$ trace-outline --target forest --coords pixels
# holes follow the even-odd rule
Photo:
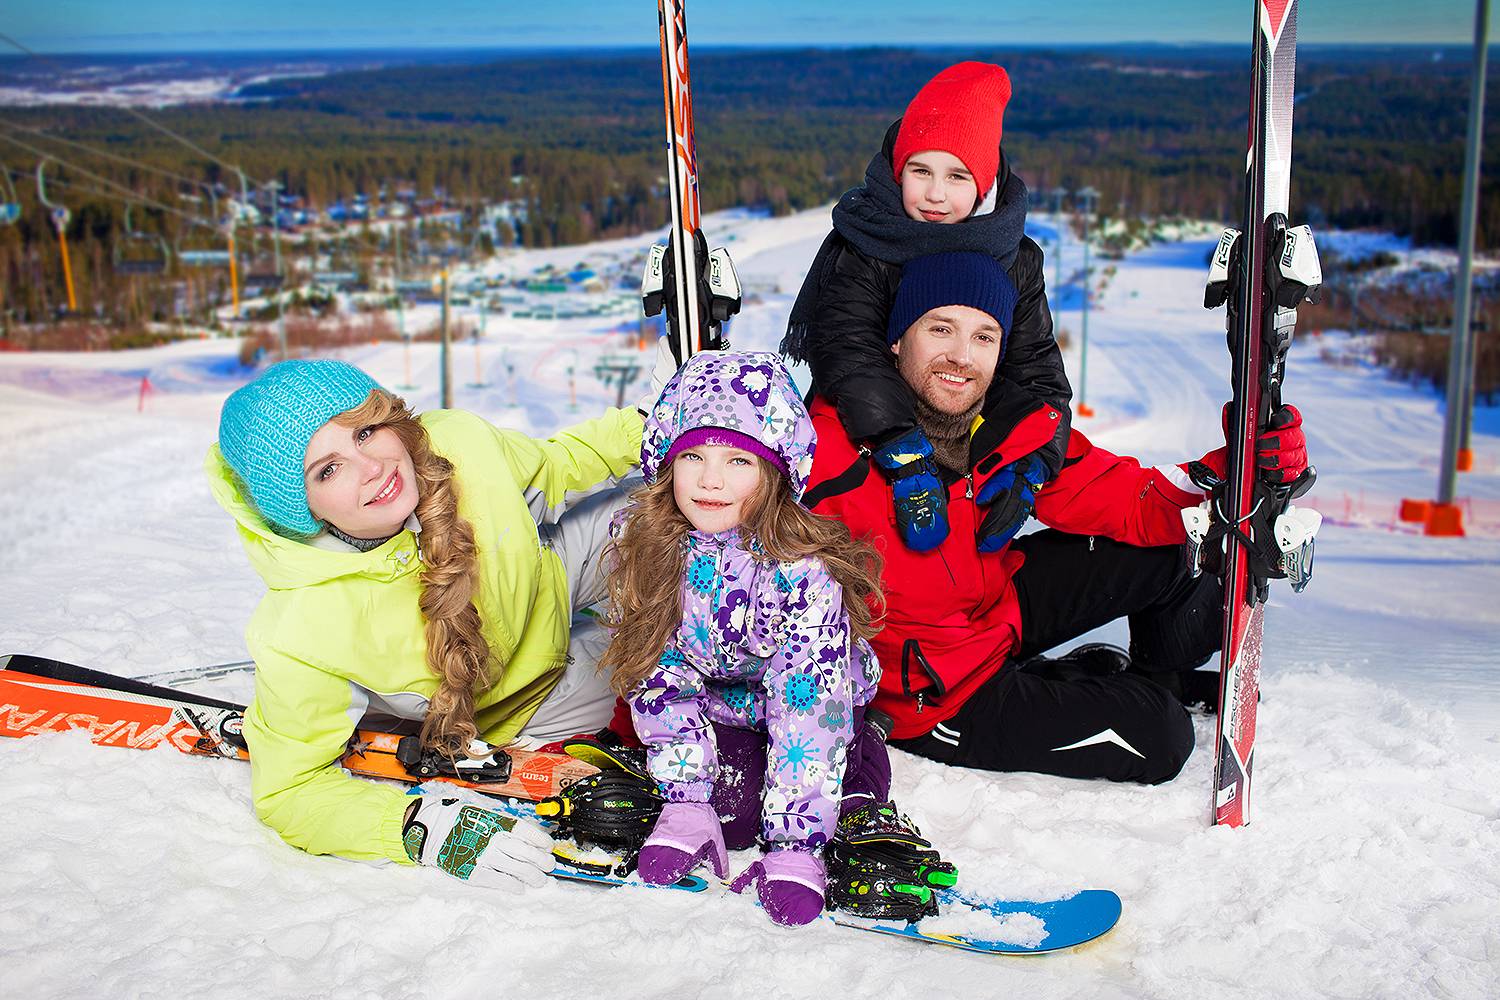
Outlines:
[[[22,210],[16,223],[0,229],[0,308],[20,323],[43,321],[66,305],[57,240],[35,195],[34,168],[43,151],[65,162],[48,165],[49,194],[72,213],[66,233],[82,314],[152,318],[181,308],[182,292],[118,273],[122,249],[151,238],[171,247],[223,245],[217,231],[188,221],[211,215],[205,189],[220,196],[214,212],[240,191],[235,166],[259,192],[271,181],[313,212],[363,195],[375,202],[401,188],[471,218],[485,205],[511,201],[525,208],[510,236],[531,247],[567,244],[652,230],[665,223],[659,61],[643,50],[516,56],[478,64],[452,60],[274,81],[245,88],[234,103],[155,109],[150,119],[211,155],[200,155],[137,116],[105,107],[0,108],[0,157]],[[928,50],[883,49],[694,50],[692,80],[703,207],[757,206],[778,215],[826,203],[859,182],[887,127],[926,78],[962,57],[998,62],[1009,70],[1015,93],[1005,113],[1003,148],[1040,205],[1052,206],[1051,188],[1098,188],[1100,214],[1108,218],[1177,215],[1232,222],[1238,208],[1248,99],[1247,58],[1235,48]],[[1308,49],[1300,55],[1291,214],[1315,226],[1384,228],[1423,244],[1455,244],[1469,80],[1463,52],[1436,60],[1429,49]],[[1500,231],[1500,137],[1492,124],[1487,135],[1479,237]],[[240,253],[265,255],[268,226],[240,230]],[[139,197],[127,226],[125,190]]]

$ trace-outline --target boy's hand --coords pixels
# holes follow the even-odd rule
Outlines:
[[[1012,540],[1035,510],[1035,495],[1045,483],[1048,470],[1038,455],[1034,453],[998,469],[981,484],[975,501],[984,510],[976,534],[977,551],[987,553],[999,551]]]
[[[871,452],[872,458],[891,483],[897,524],[904,543],[914,551],[927,551],[940,545],[948,536],[947,495],[934,461],[932,445],[920,428],[914,429]]]

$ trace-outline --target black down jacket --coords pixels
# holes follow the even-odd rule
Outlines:
[[[868,215],[873,198],[899,212],[899,189],[891,178],[890,155],[899,121],[888,130],[884,148],[867,172],[866,186],[847,193],[835,213],[836,227],[822,247],[798,299],[784,350],[808,362],[813,378],[812,393],[830,399],[850,437],[856,442],[880,444],[916,426],[915,395],[898,371],[886,339],[887,320],[896,295],[904,259],[941,249],[929,247],[934,238],[950,236],[935,230],[962,230],[969,222],[948,226],[913,222],[929,248],[914,254],[909,244],[879,259],[858,249],[837,228],[842,209],[858,195]],[[1023,404],[1019,396],[1054,405],[1063,415],[1053,440],[1038,452],[1053,475],[1060,469],[1069,436],[1072,392],[1055,338],[1045,291],[1043,251],[1033,240],[1016,230],[1012,247],[986,246],[984,250],[1004,262],[1019,294],[1002,359],[984,405],[987,423],[1002,413],[1017,421],[1035,408]],[[1025,186],[1011,173],[1002,156],[998,187],[1004,201],[1025,200]],[[989,427],[1003,436],[1011,428]],[[877,184],[883,190],[873,195],[869,193]],[[798,325],[799,309],[806,321]],[[952,249],[973,249],[961,244]]]

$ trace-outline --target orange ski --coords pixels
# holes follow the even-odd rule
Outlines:
[[[242,733],[244,706],[188,692],[167,688],[26,654],[0,655],[0,737],[18,738],[77,729],[88,731],[94,744],[145,750],[166,746],[187,754],[247,760],[249,755]],[[358,730],[339,764],[353,774],[414,784],[439,780],[495,796],[538,800],[556,794],[576,780],[597,772],[598,768],[567,755],[506,747],[511,764],[507,780],[478,782],[450,776],[413,774],[397,757],[403,736],[388,731]]]

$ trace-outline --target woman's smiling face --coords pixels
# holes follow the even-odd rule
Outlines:
[[[310,510],[315,518],[332,523],[344,533],[359,538],[386,538],[400,531],[418,502],[418,486],[411,456],[394,431],[388,427],[349,427],[329,420],[314,434],[307,447],[304,462],[304,477]]]

